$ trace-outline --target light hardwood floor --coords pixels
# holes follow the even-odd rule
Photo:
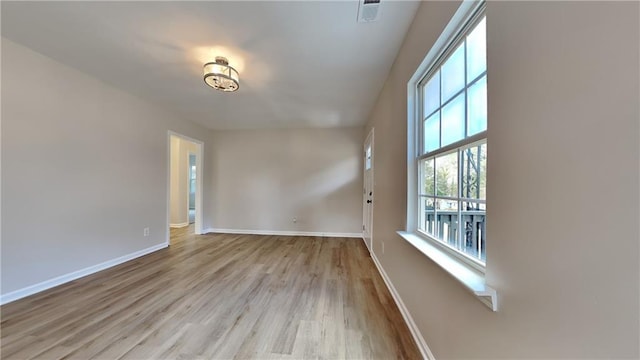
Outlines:
[[[210,358],[267,359],[390,359],[394,358],[417,359],[421,356],[391,296],[378,273],[361,239],[239,235],[223,234],[193,236],[191,227],[172,230],[171,247],[1,307],[1,359],[206,359]]]

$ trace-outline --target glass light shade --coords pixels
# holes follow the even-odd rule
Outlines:
[[[215,89],[227,92],[232,92],[238,90],[239,86],[239,76],[237,71],[232,67],[228,65],[228,61],[225,58],[217,57],[215,62],[211,62],[204,65],[204,82]]]

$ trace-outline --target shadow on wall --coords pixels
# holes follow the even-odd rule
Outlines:
[[[310,177],[306,182],[298,186],[294,191],[303,201],[300,202],[305,205],[294,210],[294,213],[304,214],[304,217],[300,219],[300,225],[311,228],[322,228],[327,221],[338,225],[342,227],[349,227],[349,222],[345,219],[349,219],[349,214],[350,210],[340,206],[343,199],[352,197],[354,189],[360,189],[362,185],[360,175],[360,159],[354,156],[335,165],[328,169],[319,172]],[[361,206],[359,201],[357,206]],[[317,220],[322,218],[322,222]]]
[[[317,198],[325,197],[345,186],[352,183],[359,178],[359,158],[352,157],[338,163],[330,168],[317,173],[311,177],[304,183],[298,186],[294,193],[298,195],[301,199],[308,200],[313,200]]]
[[[214,155],[217,168],[213,171],[216,178],[216,228],[284,231],[327,232],[357,232],[361,225],[362,211],[361,198],[362,186],[361,182],[362,174],[362,128],[342,128],[338,129],[307,129],[228,131],[219,132],[214,141],[215,147]]]

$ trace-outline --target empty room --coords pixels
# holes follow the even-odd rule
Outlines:
[[[640,3],[636,1],[309,1],[1,1],[0,76],[0,359],[640,359]]]

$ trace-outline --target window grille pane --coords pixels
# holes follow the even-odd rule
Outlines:
[[[430,195],[435,195],[435,178],[434,159],[430,159],[428,160],[423,160],[422,165],[422,185],[421,190],[423,194]]]
[[[486,75],[485,75],[468,89],[467,102],[468,100],[467,111],[467,137],[483,131],[487,130],[487,86]]]
[[[435,228],[436,230],[436,223],[435,206],[434,208],[435,201],[433,198],[425,197],[421,197],[420,202],[419,215],[420,213],[419,229],[432,236],[436,237]]]
[[[458,200],[436,199],[436,216],[437,238],[450,245],[458,249]]]
[[[444,63],[441,69],[442,83],[441,96],[442,104],[448,100],[465,86],[465,70],[464,47],[464,43],[462,43],[453,53],[449,59]]]
[[[424,109],[423,118],[428,116],[440,106],[440,71],[438,70],[424,87],[423,90],[423,97],[424,95],[423,103]]]
[[[439,196],[458,197],[458,156],[456,152],[435,158],[436,174],[436,181],[437,195]]]
[[[480,22],[467,38],[467,81],[471,82],[483,72],[486,70],[486,18]]]
[[[424,153],[426,153],[438,149],[440,146],[440,113],[436,112],[424,122],[423,129],[424,135],[423,133]]]
[[[486,204],[471,202],[463,202],[461,211],[462,221],[462,251],[472,257],[484,262],[486,261]]]
[[[442,109],[442,119],[441,123],[442,129],[442,135],[441,146],[445,146],[465,138],[465,94],[462,93],[444,107]]]
[[[487,150],[487,143],[482,144],[466,148],[461,150],[462,186],[462,192],[461,196],[464,198],[477,199],[486,199],[486,172]]]

